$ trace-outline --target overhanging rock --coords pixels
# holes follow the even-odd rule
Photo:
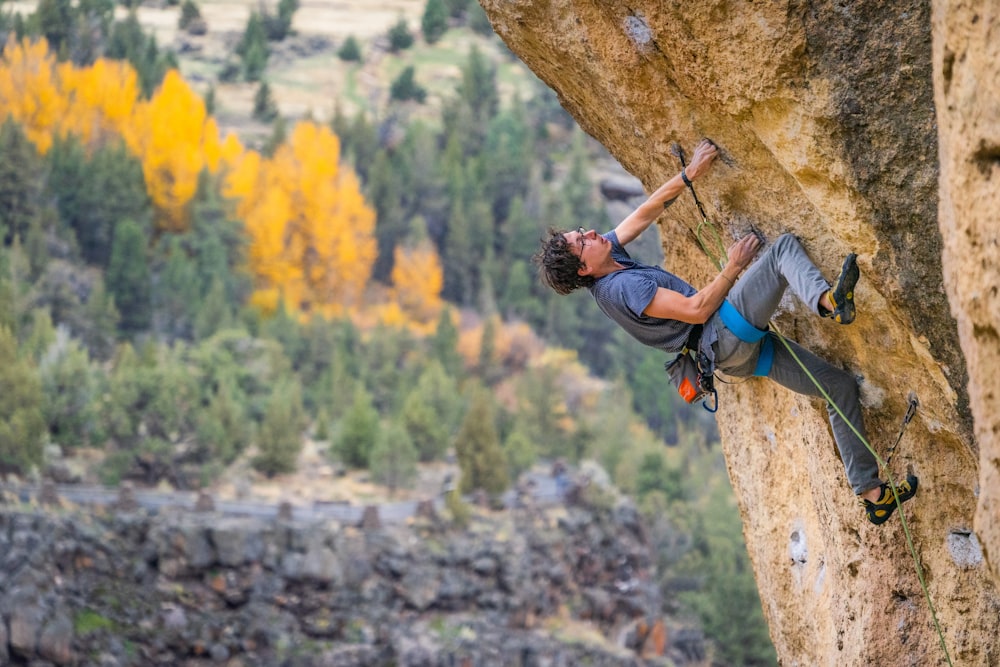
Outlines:
[[[785,231],[794,232],[831,280],[847,251],[859,253],[858,321],[841,328],[790,302],[776,320],[782,332],[860,377],[871,441],[883,455],[897,434],[911,391],[922,404],[891,464],[897,479],[910,470],[921,477],[920,494],[905,509],[951,657],[960,665],[990,665],[1000,661],[995,614],[1000,602],[988,563],[995,532],[997,464],[990,464],[993,485],[974,525],[982,455],[996,461],[995,433],[977,424],[996,394],[980,394],[980,374],[994,387],[998,344],[996,294],[988,296],[992,309],[965,302],[951,313],[942,264],[943,235],[938,226],[939,162],[934,79],[947,63],[969,89],[994,81],[997,57],[981,56],[992,78],[961,69],[959,45],[932,52],[932,9],[927,2],[862,3],[810,2],[613,3],[600,0],[480,0],[500,37],[557,94],[566,110],[650,190],[677,173],[679,165],[668,149],[674,140],[689,149],[704,135],[716,140],[728,158],[699,182],[699,194],[727,237],[738,237],[754,225],[772,240]],[[898,518],[879,528],[866,523],[846,482],[822,403],[801,398],[765,381],[753,380],[721,391],[718,421],[771,634],[783,665],[937,664],[945,659]],[[687,200],[670,208],[660,221],[666,264],[697,285],[713,274],[691,231],[698,214]],[[948,3],[937,3],[934,25],[973,30],[981,50],[997,30],[995,12],[979,11],[980,28],[970,29],[975,8],[950,24]],[[993,247],[982,243],[976,259],[989,268],[982,277],[997,284],[995,235]],[[992,327],[994,339],[976,338],[964,317],[974,311]],[[961,188],[964,163],[957,156],[958,172],[942,159],[949,188]],[[960,110],[942,130],[942,140],[955,141],[964,126]],[[985,547],[986,558],[970,557],[974,529]],[[993,365],[967,367],[962,347]],[[1000,151],[987,149],[985,163],[992,175]],[[948,282],[953,302],[963,286]],[[948,275],[962,273],[964,255]],[[995,215],[996,206],[985,206],[982,215]],[[946,225],[946,236],[963,224]]]

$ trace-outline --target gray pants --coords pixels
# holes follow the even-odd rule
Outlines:
[[[785,234],[778,238],[744,274],[729,293],[728,299],[744,318],[759,329],[766,329],[787,287],[818,315],[818,301],[830,287],[793,235]],[[821,384],[831,399],[861,434],[867,439],[860,405],[858,384],[853,376],[818,357],[794,342],[788,341],[798,358]],[[848,479],[855,493],[860,494],[880,484],[877,460],[832,406],[828,404],[829,419]],[[744,343],[726,328],[717,314],[712,317],[719,336],[715,346],[717,368],[728,375],[745,377],[753,374],[762,343]],[[768,378],[799,394],[822,397],[820,392],[785,346],[773,333],[769,333],[774,347],[774,359]]]

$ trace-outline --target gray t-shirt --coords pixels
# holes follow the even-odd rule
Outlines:
[[[633,337],[644,344],[671,353],[679,352],[686,344],[694,325],[676,320],[664,319],[644,315],[643,312],[652,300],[658,288],[663,287],[688,296],[695,294],[697,290],[683,280],[661,268],[643,264],[632,259],[619,242],[616,232],[612,230],[602,236],[612,243],[611,257],[626,268],[598,278],[589,289],[601,310]]]

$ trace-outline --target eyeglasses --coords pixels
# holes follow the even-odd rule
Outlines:
[[[580,246],[580,252],[582,253],[584,247],[591,245],[591,241],[585,237],[586,232],[582,226],[577,228],[578,236],[578,242]]]

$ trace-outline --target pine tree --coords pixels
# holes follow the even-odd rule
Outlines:
[[[41,464],[46,432],[43,410],[44,397],[38,372],[30,362],[19,357],[16,339],[7,327],[0,327],[0,468],[23,472],[33,465]]]
[[[196,418],[196,430],[199,447],[203,452],[203,461],[217,461],[228,465],[245,448],[251,437],[248,418],[241,401],[241,393],[232,381],[223,381],[210,397],[208,405],[200,410]]]
[[[360,46],[357,38],[353,35],[349,35],[337,52],[338,57],[343,61],[348,62],[362,62],[362,56]]]
[[[167,259],[158,261],[163,265],[158,272],[158,278],[154,281],[156,286],[153,295],[155,329],[170,339],[179,338],[191,339],[194,317],[199,308],[202,292],[198,283],[196,267],[177,236],[172,235],[161,240],[161,247]]]
[[[92,366],[87,352],[77,341],[63,336],[58,339],[55,345],[51,346],[40,362],[39,370],[44,398],[43,410],[48,432],[53,441],[65,447],[76,447],[90,444],[90,439],[97,426],[97,410],[99,403],[99,382],[97,369]]]
[[[395,422],[380,430],[370,456],[370,466],[372,477],[376,482],[387,485],[392,493],[399,488],[409,486],[416,475],[417,451],[406,429]]]
[[[269,84],[267,81],[262,81],[259,86],[255,94],[252,115],[254,118],[263,122],[271,122],[280,114]]]
[[[41,163],[35,148],[28,139],[20,125],[9,116],[0,127],[0,243],[9,244],[15,236],[25,239],[32,220],[39,214],[42,192]]]
[[[236,53],[241,57],[243,65],[243,76],[246,81],[259,81],[266,67],[269,56],[268,40],[263,18],[259,12],[253,11],[249,18],[242,37],[236,48]]]
[[[411,65],[405,67],[395,79],[390,83],[390,99],[397,101],[405,101],[412,100],[422,104],[425,100],[427,91],[415,81],[415,67]]]
[[[490,396],[485,390],[479,389],[473,396],[471,405],[459,430],[455,447],[461,474],[460,488],[466,493],[481,489],[492,495],[496,495],[508,488],[509,478],[496,427],[493,404]]]
[[[459,333],[454,321],[455,314],[451,308],[446,307],[441,311],[438,322],[430,343],[432,358],[439,361],[445,374],[454,378],[459,376],[462,370],[462,359],[458,352]]]
[[[50,173],[48,190],[55,197],[61,219],[74,230],[84,259],[100,267],[106,267],[110,257],[114,226],[123,219],[148,220],[151,210],[141,163],[129,152],[121,140],[104,141],[93,150],[92,157],[88,158],[81,142],[74,137],[56,140],[46,157]]]
[[[232,309],[226,297],[224,285],[221,280],[216,279],[209,290],[195,316],[194,321],[194,335],[196,339],[204,339],[231,325],[233,317]]]
[[[84,321],[86,324],[80,333],[81,339],[92,357],[96,360],[105,361],[111,358],[114,352],[120,315],[114,303],[113,296],[107,292],[103,278],[97,277],[87,298]]]
[[[413,44],[414,40],[413,36],[404,17],[400,15],[399,19],[390,29],[388,35],[389,37],[390,51],[394,53],[410,48]]]
[[[421,28],[425,41],[429,44],[434,44],[441,38],[448,28],[448,13],[443,0],[427,0],[421,22]]]
[[[259,430],[257,441],[258,454],[253,461],[254,468],[270,477],[279,474],[292,472],[296,469],[298,457],[301,451],[303,443],[304,413],[301,402],[301,389],[294,379],[286,379],[276,386],[268,402],[264,417]]]
[[[401,416],[402,422],[415,448],[420,461],[425,462],[437,460],[444,452],[449,444],[450,436],[447,430],[447,425],[436,412],[426,396],[422,391],[416,389],[408,394],[404,402]]]
[[[151,279],[146,256],[146,238],[140,226],[131,220],[125,220],[118,225],[115,231],[110,260],[106,276],[108,288],[121,315],[121,330],[127,334],[133,334],[148,330],[152,319]]]
[[[373,405],[371,396],[363,387],[359,387],[355,392],[351,407],[342,419],[339,436],[334,445],[334,453],[346,465],[357,468],[364,468],[368,467],[372,449],[378,437],[379,427],[379,416]]]

